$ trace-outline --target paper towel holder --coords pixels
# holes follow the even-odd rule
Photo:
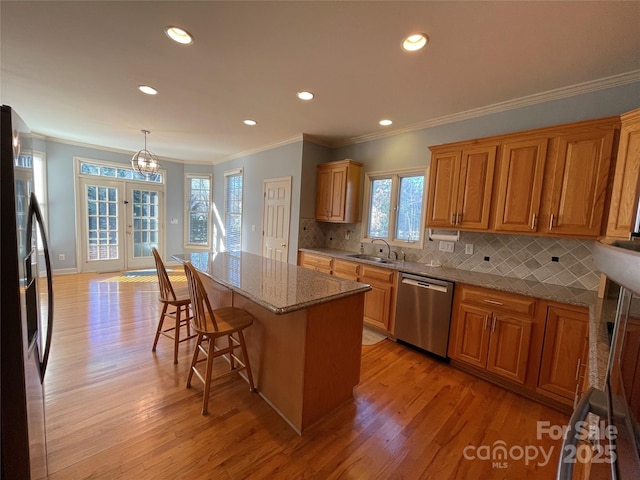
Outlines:
[[[435,240],[452,241],[456,242],[460,240],[460,231],[441,230],[437,230],[428,228],[428,240]]]

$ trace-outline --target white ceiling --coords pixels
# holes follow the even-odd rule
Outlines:
[[[640,2],[543,2],[423,2],[371,1],[226,2],[110,1],[38,2],[0,1],[1,75],[0,102],[15,107],[33,131],[49,137],[133,152],[143,147],[142,129],[149,129],[148,149],[164,158],[213,163],[283,143],[307,134],[333,146],[414,128],[467,111],[596,80],[598,85],[640,80]],[[404,36],[418,31],[427,33],[431,40],[424,51],[409,54],[399,47]],[[194,45],[183,46],[171,42],[162,31],[169,25],[180,25],[195,37]],[[300,102],[294,93],[307,89],[317,94],[313,102]],[[137,91],[139,84],[153,85],[160,93],[153,98]],[[380,127],[377,122],[385,117],[394,120],[392,127]],[[251,128],[241,122],[248,117],[259,123]]]

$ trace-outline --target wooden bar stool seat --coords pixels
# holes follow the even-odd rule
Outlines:
[[[211,382],[240,372],[245,370],[251,392],[255,391],[243,330],[253,324],[254,317],[245,310],[235,307],[224,307],[216,309],[212,309],[208,296],[197,271],[189,261],[184,265],[193,312],[192,326],[197,335],[197,340],[186,384],[187,388],[191,387],[192,378],[194,374],[204,383],[202,414],[206,414],[208,410],[208,404]],[[230,370],[212,378],[213,360],[218,357],[223,357],[230,363]],[[204,374],[197,368],[198,364],[206,362]],[[216,340],[225,338],[227,340],[225,345],[216,344]],[[238,357],[235,352],[238,347],[242,353],[242,358]]]
[[[156,248],[152,248],[152,252],[154,256],[159,285],[159,301],[163,304],[152,349],[155,353],[160,334],[173,340],[174,346],[174,364],[178,364],[178,354],[179,344],[196,336],[196,334],[191,334],[191,327],[190,322],[191,318],[190,311],[191,300],[189,294],[188,288],[184,287],[175,289],[171,283],[167,272],[163,262]],[[166,328],[164,324],[167,317],[174,321]],[[181,330],[184,326],[187,335],[181,338]]]
[[[244,309],[235,307],[225,307],[213,309],[199,274],[191,262],[185,262],[184,269],[187,279],[193,312],[192,326],[198,336],[187,380],[187,388],[191,388],[191,380],[194,374],[204,383],[204,391],[202,401],[202,414],[206,415],[208,407],[211,382],[217,380],[246,371],[249,384],[249,391],[255,392],[247,348],[242,330],[252,325],[254,319],[252,315]],[[229,362],[230,370],[226,372],[213,377],[213,359],[223,357]],[[204,374],[198,370],[198,364],[206,362]],[[216,344],[216,340],[226,338],[226,345]],[[238,357],[235,352],[238,347],[242,353],[242,358]]]

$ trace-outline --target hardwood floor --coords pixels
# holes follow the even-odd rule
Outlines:
[[[156,276],[125,277],[116,273],[99,275],[85,274],[54,277],[55,322],[54,341],[46,382],[49,465],[51,479],[272,479],[288,478],[349,479],[547,479],[554,478],[560,441],[537,437],[536,421],[541,420],[557,426],[567,423],[569,417],[452,368],[446,364],[387,340],[373,346],[363,346],[361,381],[354,391],[354,398],[299,437],[259,395],[249,392],[247,383],[236,376],[212,387],[208,416],[200,415],[202,388],[197,382],[190,390],[184,387],[193,342],[181,344],[178,365],[172,363],[172,342],[161,338],[156,353],[151,352],[158,314]],[[498,444],[512,451],[500,469],[489,460],[465,460],[465,446],[467,455],[495,452]],[[529,452],[553,449],[552,458],[542,467],[542,456],[530,461],[511,458],[523,450],[527,446]]]

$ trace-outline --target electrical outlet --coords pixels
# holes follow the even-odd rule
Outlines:
[[[473,244],[466,244],[465,247],[465,254],[470,255],[472,255],[474,251],[474,247]]]
[[[439,249],[440,251],[452,253],[454,250],[454,242],[444,241],[440,241],[439,245]]]
[[[59,257],[59,261],[65,261],[65,254],[59,254],[58,259]]]

